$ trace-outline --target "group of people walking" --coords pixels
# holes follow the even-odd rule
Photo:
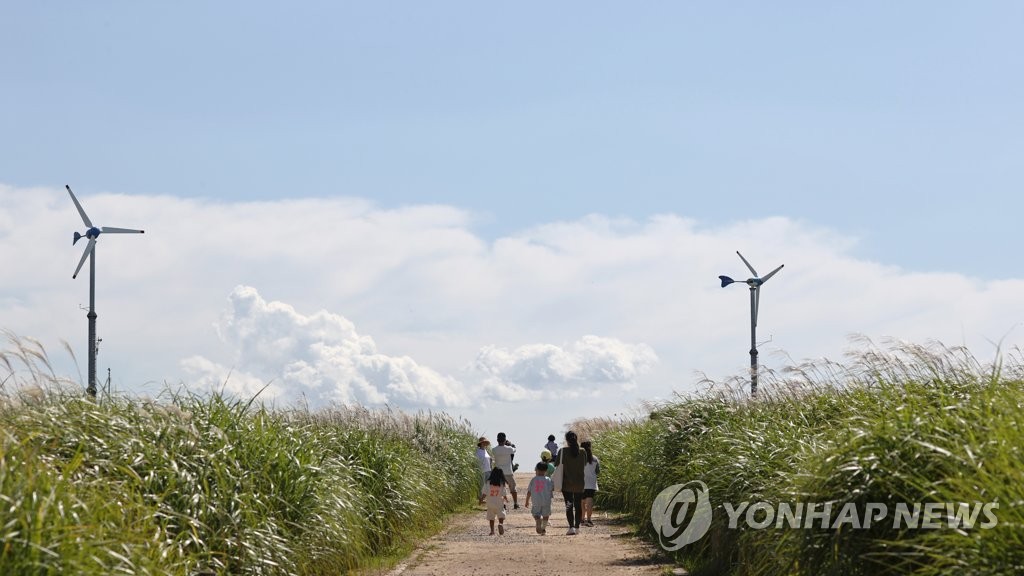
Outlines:
[[[538,534],[546,534],[554,493],[561,492],[564,502],[568,528],[567,535],[577,535],[582,525],[592,527],[593,501],[598,488],[597,479],[600,472],[600,464],[589,441],[579,442],[577,433],[570,431],[565,434],[565,446],[560,447],[555,441],[555,435],[550,435],[541,454],[541,459],[534,467],[534,474],[528,486],[524,504],[531,508]],[[504,534],[508,495],[512,500],[513,510],[519,509],[518,493],[514,473],[519,468],[515,461],[516,448],[501,431],[496,437],[496,445],[492,446],[485,436],[478,439],[476,454],[481,470],[481,488],[478,502],[486,505],[491,535],[495,534],[495,520],[498,535]]]

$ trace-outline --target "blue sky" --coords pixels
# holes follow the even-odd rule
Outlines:
[[[501,363],[543,357],[577,383],[592,377],[580,360],[613,340],[624,347],[604,358],[627,380],[627,399],[639,400],[693,385],[692,371],[731,375],[745,363],[744,293],[686,291],[718,273],[744,276],[736,248],[766,272],[782,261],[788,267],[766,288],[761,330],[774,332],[772,343],[794,358],[840,355],[849,332],[913,339],[1020,340],[1019,261],[1016,252],[1024,177],[1024,75],[1019,74],[1024,6],[1015,2],[787,3],[577,3],[510,5],[471,3],[89,3],[12,3],[0,7],[0,182],[9,224],[5,269],[28,266],[25,201],[28,194],[40,201],[39,224],[63,239],[80,224],[61,187],[71,183],[95,221],[104,209],[121,225],[159,233],[167,216],[166,237],[104,238],[99,254],[101,275],[129,274],[132,261],[180,257],[145,281],[207,287],[165,292],[154,302],[100,284],[101,331],[129,390],[138,381],[176,379],[180,359],[197,355],[219,366],[246,361],[247,338],[226,328],[225,310],[258,297],[294,308],[291,326],[306,326],[319,310],[354,323],[347,334],[372,337],[389,359],[405,357],[458,384],[483,391],[487,378],[526,414],[537,413],[529,398],[512,401]],[[78,312],[33,314],[48,286],[84,301],[87,284],[69,279],[80,249],[54,244],[65,255],[51,277],[35,266],[1,291],[6,329],[53,339],[81,340]],[[173,304],[181,331],[151,329],[171,350],[156,352],[137,342],[118,353],[118,305],[139,320]],[[309,368],[342,380],[349,372],[310,361]],[[473,379],[460,371],[482,358],[494,360]],[[299,222],[333,216],[322,228],[281,221],[286,214]],[[591,399],[584,409],[607,414],[615,404]],[[266,366],[253,380],[279,378],[283,366]],[[562,365],[530,346],[552,346]],[[695,312],[723,305],[724,319]],[[511,312],[475,325],[492,308]]]

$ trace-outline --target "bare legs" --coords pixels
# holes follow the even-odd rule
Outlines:
[[[594,498],[584,498],[582,501],[582,506],[584,521],[585,525],[592,526],[592,516],[594,504]]]

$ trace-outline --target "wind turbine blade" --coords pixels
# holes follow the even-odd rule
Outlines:
[[[785,266],[781,265],[775,269],[771,272],[761,279],[762,280],[762,284],[767,281],[775,274]]]
[[[73,275],[73,279],[76,278],[86,260],[92,253],[94,249],[96,241],[94,238],[90,238],[88,244],[85,249],[78,265]]]
[[[737,253],[741,259],[753,275],[755,277],[759,276],[758,275],[756,271],[752,266],[742,255],[738,250]]]
[[[760,287],[755,288],[754,309],[753,313],[754,317],[754,326],[757,327],[757,321],[759,309],[759,303]]]
[[[721,287],[725,287],[730,284],[735,282],[736,281],[729,277],[728,276],[720,275],[719,278],[721,282]]]
[[[82,207],[70,188],[70,186],[66,184],[66,188],[70,195],[83,221],[88,228],[92,228],[93,225]]]
[[[113,227],[102,227],[101,230],[102,233],[144,233],[144,231],[142,230]]]

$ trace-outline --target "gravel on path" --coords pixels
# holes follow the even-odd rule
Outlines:
[[[579,535],[565,535],[568,527],[561,495],[556,494],[546,535],[537,535],[531,511],[521,505],[526,496],[523,491],[520,495],[520,510],[513,509],[510,497],[504,535],[491,536],[483,505],[475,511],[454,515],[444,530],[418,547],[407,560],[392,570],[388,576],[601,576],[608,574],[650,576],[674,572],[657,548],[632,537],[629,528],[615,517],[598,510],[593,513],[594,527],[581,526]],[[517,486],[527,486],[531,475],[516,473]]]

